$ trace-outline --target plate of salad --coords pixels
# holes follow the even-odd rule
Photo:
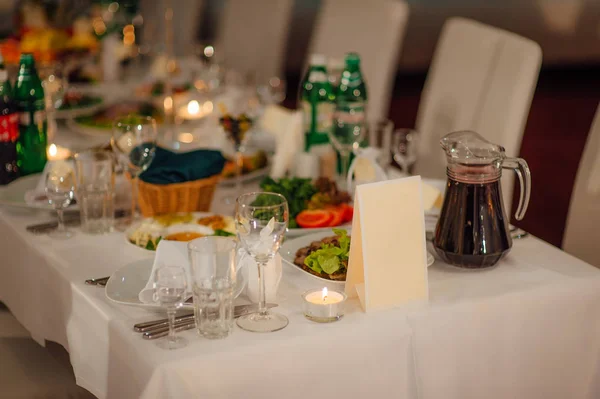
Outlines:
[[[345,285],[351,238],[349,231],[343,228],[337,229],[328,228],[324,231],[295,238],[284,242],[279,251],[285,264],[289,266],[300,273],[307,274],[313,278],[319,280],[324,283],[341,286]]]
[[[101,96],[74,90],[70,90],[65,95],[62,103],[56,111],[56,118],[61,119],[76,118],[76,117],[88,114],[93,113],[102,107],[104,101]]]
[[[104,136],[112,134],[112,127],[115,120],[131,115],[150,116],[154,118],[158,124],[162,123],[163,117],[162,112],[158,107],[146,102],[129,101],[124,103],[115,104],[102,108],[89,115],[83,115],[67,121],[67,124],[72,128],[84,134],[95,136],[101,135]]]
[[[345,284],[348,265],[351,240],[351,231],[344,228],[334,228],[328,230],[287,240],[281,247],[279,252],[284,262],[294,270],[299,271],[330,285],[341,285]],[[435,261],[435,257],[427,251],[427,267],[431,266]]]
[[[326,231],[330,233],[332,227],[344,226],[350,227],[353,214],[350,195],[346,192],[338,189],[336,183],[328,178],[322,177],[316,180],[297,178],[284,178],[275,180],[267,176],[260,185],[262,191],[278,193],[284,196],[287,200],[289,208],[289,218],[287,236],[292,237],[306,234]],[[260,205],[270,205],[267,203],[260,203]],[[256,201],[261,201],[260,195]]]

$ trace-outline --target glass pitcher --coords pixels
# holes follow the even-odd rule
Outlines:
[[[529,168],[525,160],[518,158],[507,158],[503,147],[489,142],[473,131],[459,131],[447,135],[439,141],[446,153],[447,161],[447,182],[445,196],[440,218],[437,224],[434,241],[435,250],[444,261],[458,267],[472,269],[480,269],[494,266],[502,257],[508,253],[512,245],[512,241],[509,231],[509,222],[503,204],[500,180],[503,169],[513,169],[519,178],[520,186],[520,198],[515,217],[520,221],[525,214],[529,202],[531,181]]]

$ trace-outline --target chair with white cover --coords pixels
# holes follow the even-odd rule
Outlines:
[[[313,32],[309,49],[311,55],[316,53],[340,60],[349,52],[357,52],[361,58],[361,66],[367,85],[369,106],[368,111],[368,118],[374,120],[387,116],[399,57],[409,13],[409,7],[404,1],[388,0],[323,0]]]
[[[303,116],[301,111],[294,111],[275,105],[268,105],[259,122],[260,128],[274,137],[276,144],[275,153],[272,159],[270,175],[273,178],[282,178],[292,168],[296,154],[302,152],[303,134]]]
[[[444,24],[428,74],[418,111],[416,127],[420,134],[418,157],[414,172],[428,178],[445,178],[445,158],[439,144],[440,138],[450,132],[462,130],[473,130],[492,142],[503,146],[510,157],[518,156],[524,130],[537,81],[542,58],[541,48],[537,43],[513,33],[464,18],[451,18]],[[507,212],[511,208],[513,185],[513,173],[506,173],[503,182],[504,201]]]
[[[600,106],[599,106],[587,140],[579,166],[571,199],[563,241],[563,250],[595,266],[600,268],[600,252],[598,248],[598,236],[600,232]]]
[[[179,1],[171,1],[173,16],[172,24],[174,33],[173,38],[173,51],[175,56],[180,57],[191,55],[194,51],[193,46],[196,42],[204,4],[204,0],[181,0]],[[150,45],[154,45],[157,43],[165,44],[166,36],[165,29],[165,13],[169,3],[165,0],[141,0],[140,5],[140,10],[144,20],[143,33],[143,43]]]
[[[267,79],[274,76],[281,76],[289,28],[292,15],[293,0],[227,0],[220,23],[216,47],[216,54],[223,58],[227,67],[232,68],[246,77],[253,73],[258,79]]]

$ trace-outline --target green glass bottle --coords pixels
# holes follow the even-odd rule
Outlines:
[[[35,62],[32,54],[25,53],[21,55],[19,72],[14,90],[14,97],[19,115],[19,137],[17,145],[18,160],[17,164],[22,175],[42,172],[47,160],[46,150],[47,144],[47,120],[45,111],[44,92],[35,66]]]
[[[333,133],[337,140],[347,145],[351,145],[360,130],[362,137],[359,143],[362,148],[368,145],[367,134],[367,105],[368,101],[367,88],[360,67],[360,56],[355,53],[348,53],[345,58],[345,65],[335,97],[336,101],[335,106]],[[338,172],[344,176],[349,165],[343,163],[350,163],[354,157],[354,153],[350,153],[348,159],[344,160],[338,153]]]
[[[322,146],[330,147],[328,135],[328,131],[331,127],[332,117],[334,109],[334,92],[327,74],[325,57],[318,54],[314,54],[311,56],[309,68],[301,84],[301,104],[304,114],[305,148],[306,152],[312,152]]]

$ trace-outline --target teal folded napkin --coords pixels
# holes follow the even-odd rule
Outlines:
[[[157,146],[154,158],[148,169],[139,176],[141,180],[148,183],[161,185],[165,184],[180,183],[197,180],[210,177],[221,173],[224,167],[226,160],[220,151],[210,150],[199,150],[183,153],[177,153],[158,147]]]

